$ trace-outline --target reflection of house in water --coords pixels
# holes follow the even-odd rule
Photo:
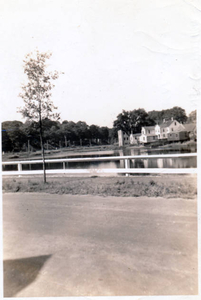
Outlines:
[[[160,158],[158,159],[157,160],[157,167],[159,168],[163,168],[163,160],[164,159]]]

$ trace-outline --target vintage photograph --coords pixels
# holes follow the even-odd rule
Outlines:
[[[201,25],[201,2],[197,0],[42,0],[0,0],[1,64],[0,70],[2,80],[0,120],[1,124],[2,196],[2,235],[3,277],[2,298],[39,297],[152,296],[199,296],[198,255],[198,167],[197,163],[198,127],[197,123],[200,97],[201,59],[200,45]]]

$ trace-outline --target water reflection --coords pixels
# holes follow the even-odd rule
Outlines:
[[[185,158],[162,158],[142,159],[132,159],[131,162],[130,167],[133,168],[196,168],[196,157],[187,157]]]
[[[196,157],[182,157],[178,158],[137,158],[129,160],[129,167],[132,168],[196,168],[197,164]],[[106,169],[125,168],[125,163],[124,159],[119,161],[108,161],[102,162],[104,161],[84,162],[67,162],[47,163],[46,166],[47,170],[54,169]],[[110,156],[124,156],[145,155],[149,156],[150,155],[158,154],[179,153],[179,151],[173,151],[172,149],[168,153],[167,149],[162,151],[161,149],[154,149],[136,148],[131,149],[123,149],[116,151],[111,151]],[[38,164],[32,164],[22,165],[22,170],[42,170],[42,163]],[[17,165],[7,165],[3,167],[3,171],[11,171],[17,170]],[[99,157],[103,157],[106,156],[102,150]],[[92,155],[88,155],[85,152],[85,157],[93,157]],[[78,157],[80,157],[78,153]],[[108,157],[108,151],[107,154]]]

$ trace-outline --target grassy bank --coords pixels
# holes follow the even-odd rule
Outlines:
[[[196,198],[197,190],[196,175],[178,175],[172,174],[170,175],[150,176],[116,177],[55,177],[48,178],[48,182],[44,184],[41,177],[36,177],[31,179],[25,178],[14,178],[16,179],[6,178],[3,181],[3,192],[14,192],[12,193],[21,192],[43,192],[55,194],[74,194],[84,195],[88,194],[92,195],[111,196],[140,197],[138,196],[175,198]]]

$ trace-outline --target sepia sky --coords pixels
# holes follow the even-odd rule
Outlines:
[[[23,101],[18,96],[21,84],[25,79],[23,71],[23,60],[26,54],[36,49],[40,51],[51,51],[53,55],[49,62],[51,70],[57,70],[65,73],[56,81],[52,99],[61,114],[61,120],[86,121],[88,125],[94,124],[111,127],[115,118],[123,109],[128,110],[143,108],[147,111],[152,110],[160,110],[180,106],[185,109],[187,114],[197,108],[200,95],[201,60],[200,56],[201,4],[200,0],[53,0],[0,0],[0,34],[1,38],[0,49],[1,64],[0,68],[1,86],[0,92],[1,106],[0,116],[1,121],[10,120],[23,120],[17,111],[17,107],[23,106]]]

